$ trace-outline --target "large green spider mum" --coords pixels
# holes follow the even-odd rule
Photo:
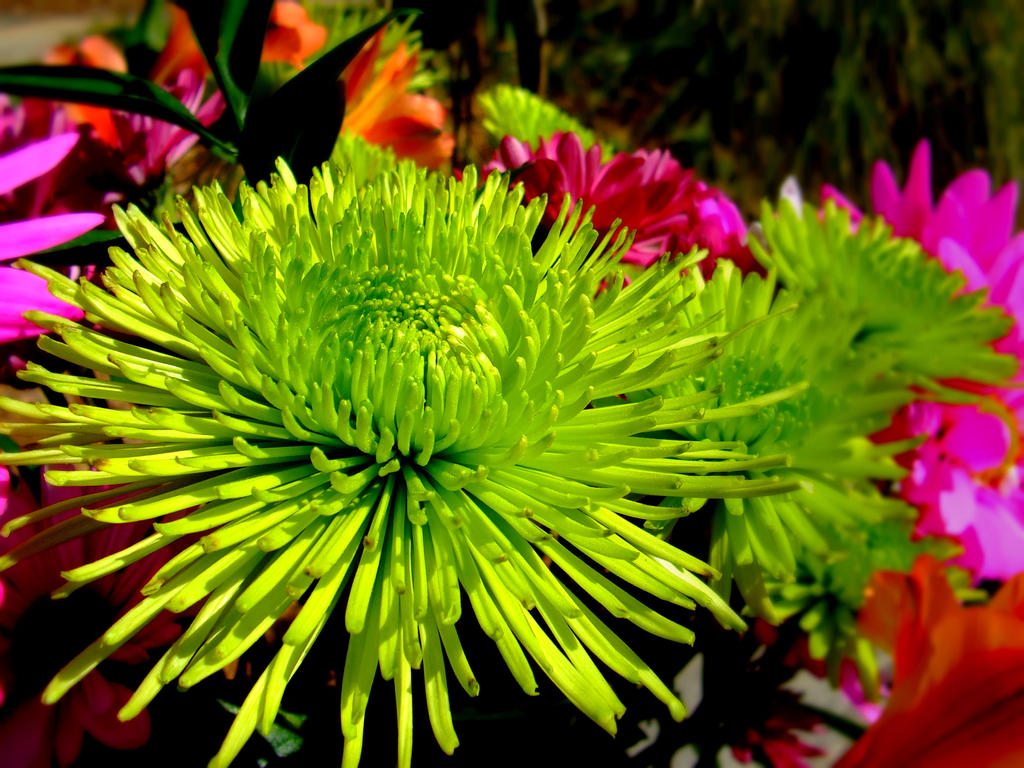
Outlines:
[[[526,89],[506,84],[499,84],[480,95],[478,99],[483,115],[483,126],[495,142],[509,136],[536,146],[539,139],[549,140],[557,132],[578,134],[585,150],[598,142],[594,133],[586,128],[577,120],[564,112],[552,103]]]
[[[864,526],[893,517],[911,517],[914,511],[899,500],[887,499],[878,492],[873,481],[898,479],[905,473],[890,457],[910,447],[906,442],[875,444],[868,436],[888,425],[894,411],[913,398],[904,376],[887,375],[892,357],[853,351],[858,324],[832,312],[830,303],[821,297],[806,297],[798,307],[789,292],[776,293],[774,273],[743,276],[731,261],[722,261],[707,284],[696,273],[689,276],[698,297],[683,307],[681,316],[692,327],[719,334],[752,325],[730,343],[728,354],[712,362],[696,376],[682,378],[655,389],[667,396],[684,396],[711,389],[720,393],[714,404],[732,407],[737,418],[681,426],[678,431],[693,439],[746,443],[751,453],[766,459],[766,466],[747,469],[750,479],[773,478],[798,485],[794,491],[769,497],[727,499],[713,509],[711,564],[723,574],[717,587],[727,597],[733,578],[751,609],[776,624],[780,619],[765,588],[765,578],[788,583],[796,577],[799,554],[805,550],[822,557],[843,549],[850,536],[863,536]],[[785,465],[770,459],[785,455]]]
[[[196,212],[179,203],[185,237],[167,221],[159,227],[133,209],[117,217],[135,256],[114,249],[105,290],[26,264],[103,331],[41,314],[33,317],[55,333],[40,344],[49,353],[100,374],[90,378],[29,367],[22,377],[81,400],[66,407],[3,402],[15,419],[5,430],[37,448],[0,457],[4,463],[86,466],[47,472],[57,485],[114,486],[85,498],[86,510],[9,553],[0,567],[53,543],[125,521],[153,520],[153,534],[127,550],[66,573],[70,590],[173,543],[183,547],[145,588],[145,598],[57,675],[43,695],[52,703],[162,610],[199,609],[186,631],[155,665],[121,714],[130,718],[171,681],[190,687],[240,656],[298,599],[302,602],[277,654],[245,700],[213,766],[227,765],[255,728],[270,729],[289,680],[333,611],[341,612],[350,635],[341,687],[344,766],[358,763],[367,701],[376,673],[395,683],[401,766],[412,760],[412,669],[423,668],[430,723],[444,751],[457,745],[448,703],[448,669],[471,696],[480,688],[456,632],[464,596],[524,691],[537,692],[532,660],[575,705],[609,732],[624,709],[593,659],[654,692],[678,719],[685,713],[679,700],[597,615],[597,607],[671,641],[692,642],[692,632],[635,597],[622,583],[686,610],[703,604],[728,626],[744,625],[700,577],[714,570],[633,523],[683,515],[688,499],[780,492],[792,487],[776,478],[747,479],[741,470],[761,463],[735,442],[664,437],[665,431],[731,414],[706,407],[716,393],[696,390],[673,398],[643,393],[699,371],[721,354],[724,337],[678,323],[680,262],[657,264],[627,286],[612,271],[629,238],[601,240],[580,214],[563,214],[535,249],[530,246],[545,208],[543,199],[522,207],[521,192],[493,174],[480,189],[474,168],[457,181],[402,166],[361,188],[329,167],[299,187],[285,166],[274,183],[240,191],[241,222],[218,187],[196,190]],[[14,522],[12,528],[59,511],[53,506]],[[675,506],[652,506],[645,497],[674,498]],[[120,400],[130,408],[85,403]]]
[[[854,662],[864,691],[869,700],[878,700],[879,688],[877,663],[872,643],[858,632],[857,616],[866,598],[865,592],[873,574],[881,569],[908,573],[918,555],[929,553],[944,561],[956,555],[958,548],[950,541],[934,538],[914,539],[913,521],[888,520],[867,526],[858,535],[847,537],[843,548],[823,556],[805,550],[798,555],[798,573],[796,582],[769,582],[767,588],[782,619],[798,617],[799,626],[808,634],[808,651],[813,658],[825,660],[830,679],[838,686],[841,662],[848,658]]]
[[[777,270],[782,283],[797,295],[819,295],[829,302],[831,316],[848,315],[859,323],[853,347],[892,355],[894,369],[911,375],[918,386],[936,390],[941,380],[958,379],[991,384],[1003,382],[1015,373],[1016,361],[1010,356],[996,354],[990,343],[1006,335],[1014,321],[998,308],[983,306],[985,292],[962,293],[966,280],[960,272],[947,273],[938,261],[929,257],[914,240],[892,238],[891,229],[880,219],[863,219],[852,232],[848,210],[837,208],[830,199],[821,213],[809,205],[799,210],[786,200],[775,212],[765,203],[761,220],[767,245],[751,242],[751,249],[762,263]],[[956,396],[945,388],[945,396]]]
[[[331,154],[331,162],[340,174],[352,177],[357,187],[362,187],[372,179],[394,170],[398,163],[398,159],[390,147],[372,144],[357,134],[341,132]]]

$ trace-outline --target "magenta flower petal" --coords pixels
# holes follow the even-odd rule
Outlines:
[[[988,201],[982,214],[977,223],[974,234],[973,251],[983,267],[988,268],[1001,251],[1012,240],[1018,199],[1018,185],[1012,182],[1005,185]]]
[[[966,208],[975,208],[980,207],[986,203],[991,194],[991,181],[988,173],[980,169],[974,169],[966,172],[957,177],[947,188],[943,196],[949,195],[958,198]]]
[[[6,261],[60,245],[100,225],[104,220],[104,216],[97,213],[70,213],[0,224],[0,261]]]
[[[964,554],[954,562],[972,571],[978,578],[1007,579],[1024,570],[1024,520],[1021,515],[1022,500],[1018,490],[1006,498],[996,489],[978,485],[965,473],[958,473],[951,490],[942,494],[939,504],[939,510],[950,532],[957,533],[964,548]]]
[[[48,291],[46,281],[33,274],[8,267],[0,267],[0,344],[33,337],[43,333],[43,330],[23,317],[24,311],[37,310],[76,320],[84,316],[81,310],[54,297]]]
[[[19,149],[0,156],[0,194],[5,194],[53,169],[66,157],[79,139],[79,134],[71,132],[59,135],[29,144]]]
[[[973,472],[982,472],[999,467],[1005,459],[1011,444],[1011,434],[1006,424],[996,416],[971,407],[957,408],[957,419],[942,437],[942,443],[946,452],[960,460]]]
[[[863,218],[863,213],[844,195],[836,188],[828,184],[823,184],[821,191],[822,203],[828,200],[833,200],[838,208],[845,209],[850,213],[851,223],[856,224]]]
[[[894,175],[891,169],[886,163],[879,161],[874,164],[871,179],[871,199],[876,213],[882,216],[891,223],[895,218],[900,198],[900,192]]]
[[[1019,233],[999,255],[992,267],[990,278],[992,284],[991,299],[994,303],[1004,307],[1008,313],[1017,318],[1019,322],[1024,319],[1024,233]]]
[[[951,238],[944,238],[939,242],[937,255],[944,268],[949,272],[960,271],[966,279],[966,291],[980,290],[988,286],[988,280],[974,259],[959,242]]]

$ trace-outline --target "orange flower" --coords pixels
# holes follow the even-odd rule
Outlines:
[[[894,653],[893,692],[881,717],[837,764],[837,768],[909,768],[913,766],[1005,768],[1024,764],[1024,655],[1024,574],[1013,577],[986,606],[962,607],[957,602],[938,562],[929,556],[919,558],[910,574],[880,573],[873,578],[859,623],[864,634]]]
[[[266,62],[286,62],[297,68],[301,68],[305,59],[322,47],[327,40],[327,31],[325,27],[310,20],[304,7],[300,3],[280,1],[275,3],[271,12],[270,21],[262,52],[262,60]]]
[[[280,0],[272,8],[261,57],[264,62],[286,62],[297,68],[302,68],[305,59],[322,47],[326,41],[327,33],[326,28],[310,20],[304,7],[298,3]],[[205,77],[210,71],[193,33],[186,12],[179,7],[171,5],[172,25],[167,44],[154,65],[150,77],[154,82],[163,83],[173,81],[178,73],[184,69],[192,69]]]
[[[150,73],[150,79],[157,83],[165,83],[173,81],[178,73],[186,69],[194,70],[204,78],[210,70],[194,36],[187,14],[181,7],[171,4],[170,8],[172,17],[172,23],[167,43],[157,59]]]
[[[415,72],[417,55],[408,53],[403,42],[387,59],[378,73],[374,74],[383,36],[381,30],[363,49],[344,71],[346,106],[343,130],[358,134],[371,143],[390,146],[397,156],[411,158],[423,166],[435,168],[450,159],[454,146],[454,136],[442,131],[447,112],[437,100],[427,96],[407,93],[406,89]]]
[[[120,50],[110,41],[98,34],[84,38],[77,46],[61,45],[54,48],[44,57],[44,63],[54,65],[73,65],[97,68],[123,73],[127,71],[126,61]],[[98,138],[110,145],[117,143],[117,133],[108,108],[81,104],[67,103],[62,105],[70,119],[76,124],[92,126]]]

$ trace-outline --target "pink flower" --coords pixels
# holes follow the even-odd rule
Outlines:
[[[956,561],[980,578],[1005,579],[1024,569],[1024,490],[1021,486],[1020,430],[1024,427],[1024,390],[971,387],[987,397],[985,407],[915,403],[897,415],[890,436],[929,435],[929,439],[903,459],[912,473],[901,484],[900,494],[921,510],[917,533],[956,537],[965,551]],[[928,141],[921,141],[914,151],[906,184],[900,189],[891,168],[883,162],[874,164],[870,193],[874,210],[893,226],[894,236],[914,239],[949,271],[959,271],[966,280],[965,290],[987,289],[989,303],[1000,307],[1017,321],[1008,335],[995,344],[998,350],[1024,361],[1024,233],[1013,234],[1018,196],[1017,184],[1009,182],[993,194],[989,174],[975,169],[958,176],[933,202]],[[862,215],[838,190],[825,186],[823,196],[852,211],[855,222]]]
[[[123,164],[130,179],[139,186],[161,179],[198,141],[198,136],[185,129],[151,117],[114,111],[112,117],[115,140],[112,145],[123,156]],[[219,117],[225,105],[219,90],[204,101],[205,81],[199,73],[186,69],[178,73],[174,82],[165,88],[189,109],[203,125],[209,126]]]
[[[106,679],[103,668],[92,672],[57,706],[43,705],[38,696],[50,677],[75,653],[98,636],[115,619],[139,600],[139,589],[167,559],[167,554],[148,556],[117,575],[99,579],[56,601],[49,594],[64,583],[61,572],[96,560],[141,539],[147,532],[145,525],[117,525],[63,544],[24,560],[0,575],[0,753],[7,768],[49,768],[55,756],[61,766],[71,765],[78,756],[86,733],[113,749],[136,749],[148,741],[150,726],[147,712],[123,724],[115,715],[132,693],[126,686]],[[173,642],[180,630],[167,613],[134,637],[111,658],[117,662],[135,664],[148,659],[149,649]],[[15,488],[6,468],[0,468],[0,525],[37,507],[25,485]],[[9,539],[0,540],[0,554],[51,523],[45,522],[15,531]],[[51,504],[80,493],[51,487],[44,482],[42,504]],[[75,510],[53,519],[59,521],[79,512]]]
[[[104,220],[101,215],[94,213],[69,213],[0,224],[0,261],[6,261],[59,245],[99,225]],[[0,195],[6,194],[53,169],[70,153],[78,139],[78,134],[66,133],[29,144],[19,149],[0,156]]]
[[[65,109],[54,102],[26,98],[14,106],[5,95],[0,94],[0,153],[13,152],[41,139],[77,132],[78,139],[68,154],[52,169],[35,176],[31,181],[0,195],[0,222],[78,211],[108,212],[110,203],[122,198],[112,192],[113,188],[128,187],[129,183],[120,170],[119,161],[111,149],[96,137],[88,127],[78,126],[70,118]]]
[[[75,319],[82,317],[81,311],[51,296],[42,278],[8,267],[0,268],[0,344],[40,334],[42,330],[22,317],[25,310],[36,309]],[[100,214],[87,212],[56,214],[0,224],[0,261],[7,261],[61,244],[101,224],[105,218]],[[77,133],[66,133],[25,145],[19,149],[0,156],[0,195],[4,195],[53,170],[69,154],[79,138]]]
[[[979,578],[1007,579],[1024,568],[1024,492],[1019,481],[1019,469],[1013,463],[1017,438],[1012,417],[987,412],[974,405],[951,405],[923,402],[910,405],[905,415],[908,434],[925,434],[931,437],[913,452],[909,460],[910,475],[901,482],[901,495],[921,510],[917,531],[921,535],[953,536],[959,540],[965,552],[953,562],[970,570]]]
[[[535,153],[528,144],[506,136],[485,171],[512,171],[512,182],[524,184],[527,200],[545,193],[549,199],[544,221],[549,224],[556,218],[566,196],[573,202],[581,200],[585,208],[594,207],[593,224],[602,235],[610,230],[616,218],[635,233],[634,242],[622,261],[647,267],[667,252],[687,252],[694,246],[708,249],[709,254],[702,264],[702,270],[710,274],[717,258],[731,258],[743,269],[753,269],[754,262],[746,243],[746,228],[736,206],[721,192],[696,179],[692,170],[684,170],[667,151],[660,150],[618,154],[604,164],[599,145],[585,150],[579,137],[572,133],[555,133],[549,141],[541,140]]]

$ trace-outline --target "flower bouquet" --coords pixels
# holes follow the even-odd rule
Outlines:
[[[806,201],[795,178],[753,218],[666,149],[629,149],[528,90],[499,81],[474,94],[479,135],[461,144],[441,92],[444,75],[457,82],[457,64],[426,47],[415,13],[269,1],[147,3],[136,25],[54,49],[39,63],[0,68],[0,338],[4,375],[0,420],[0,760],[5,766],[195,764],[214,766],[508,764],[855,766],[1011,766],[1024,760],[1024,488],[1021,477],[1024,239],[1015,233],[1017,185],[993,191],[988,173],[970,170],[933,198],[928,142],[919,143],[903,187],[887,164],[875,165],[867,213],[831,185]]]

